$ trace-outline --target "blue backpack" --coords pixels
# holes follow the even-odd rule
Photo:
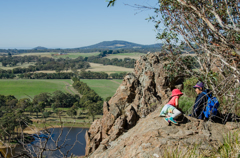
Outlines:
[[[211,97],[205,92],[202,93],[205,94],[208,98],[208,99],[205,111],[203,111],[204,114],[206,118],[210,118],[208,117],[212,115],[213,116],[215,116],[217,113],[217,109],[219,106],[220,105],[219,102],[216,97]]]

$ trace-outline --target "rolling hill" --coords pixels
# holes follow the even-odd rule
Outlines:
[[[127,48],[135,49],[140,48],[159,48],[163,45],[159,43],[157,44],[147,45],[143,45],[130,42],[126,41],[116,40],[112,40],[114,41],[105,41],[92,45],[84,47],[80,47],[79,49],[92,49],[96,48],[103,49],[117,49],[122,48],[126,49]]]

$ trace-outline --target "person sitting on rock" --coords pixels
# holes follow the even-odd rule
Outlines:
[[[179,124],[173,119],[175,119],[182,114],[178,109],[179,109],[178,105],[179,106],[178,102],[179,98],[184,94],[178,89],[173,89],[172,92],[172,94],[169,100],[169,101],[162,109],[159,116],[165,117],[165,116],[167,117],[163,119],[168,123],[168,126],[170,122],[174,123],[175,124]]]
[[[204,113],[205,107],[207,103],[208,98],[207,97],[204,93],[204,92],[207,93],[210,91],[208,89],[204,89],[204,83],[199,81],[193,88],[195,88],[196,94],[197,92],[197,97],[196,97],[194,105],[192,110],[192,114],[189,115],[198,119],[203,119],[204,121],[205,117]]]

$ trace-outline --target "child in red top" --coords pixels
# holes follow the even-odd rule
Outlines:
[[[167,116],[167,118],[165,118],[165,121],[169,123],[170,122],[175,123],[173,124],[177,124],[177,122],[173,119],[176,119],[180,114],[181,116],[181,112],[177,109],[180,108],[177,106],[179,106],[178,102],[179,98],[184,94],[178,89],[174,89],[172,92],[172,94],[169,101],[162,109],[160,113],[160,116]]]

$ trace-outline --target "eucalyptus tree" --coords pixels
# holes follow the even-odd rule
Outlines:
[[[205,82],[206,88],[210,88],[213,92],[221,101],[222,112],[228,113],[237,112],[240,100],[238,96],[239,92],[240,66],[240,22],[239,15],[240,0],[160,0],[156,0],[156,4],[154,7],[150,6],[144,6],[137,4],[133,6],[139,9],[151,9],[154,11],[152,16],[151,16],[146,19],[153,22],[157,31],[157,38],[163,41],[164,45],[162,48],[162,52],[168,61],[164,68],[168,71],[170,80],[178,75],[193,76]],[[184,57],[187,55],[191,55],[197,63],[193,64],[190,69],[188,64],[192,62]],[[108,6],[112,6],[115,4],[116,0],[108,0]]]

